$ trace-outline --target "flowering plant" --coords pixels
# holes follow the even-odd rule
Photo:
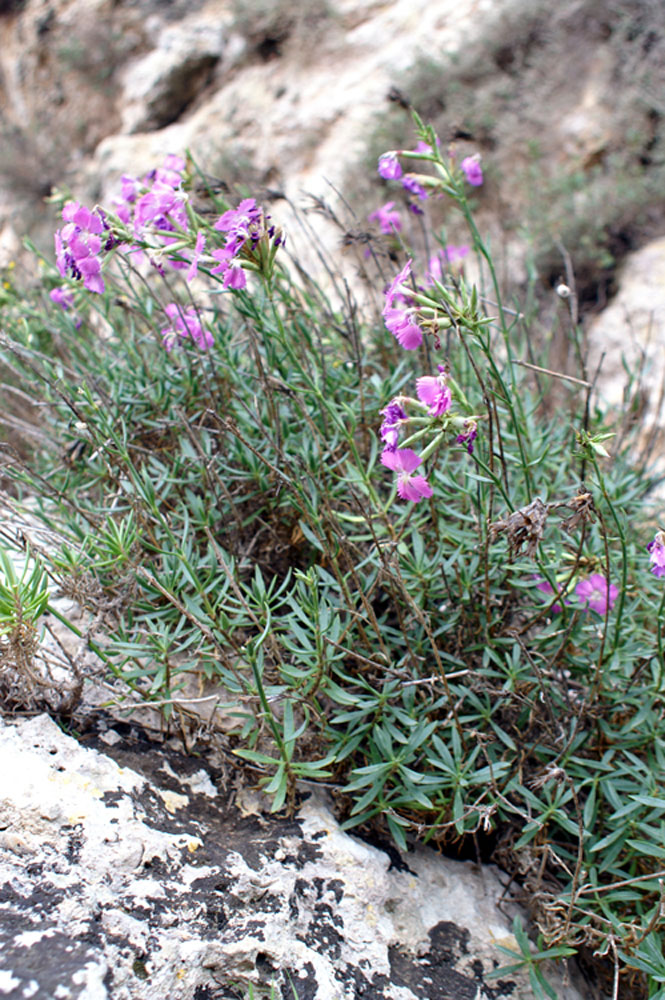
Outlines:
[[[642,970],[660,905],[659,865],[649,838],[662,819],[665,541],[659,531],[644,552],[643,474],[612,446],[584,375],[557,372],[522,311],[511,309],[470,205],[484,195],[476,150],[462,157],[419,123],[417,143],[381,156],[378,180],[392,191],[366,240],[391,253],[389,269],[378,253],[357,260],[380,297],[379,323],[353,299],[340,279],[321,289],[307,266],[286,261],[283,233],[253,197],[219,198],[219,188],[188,160],[174,156],[139,179],[125,174],[112,207],[65,206],[54,259],[43,267],[49,294],[35,301],[18,294],[4,310],[0,357],[24,382],[24,396],[40,387],[38,449],[27,461],[6,453],[17,493],[27,484],[56,548],[48,556],[50,574],[106,627],[94,641],[116,695],[128,709],[147,700],[186,730],[192,690],[211,690],[215,711],[192,724],[188,738],[219,741],[271,795],[274,809],[295,806],[299,780],[335,782],[348,826],[381,823],[403,850],[415,838],[446,844],[501,843],[501,862],[530,887],[530,903],[553,948],[613,949]],[[432,204],[447,215],[446,230],[418,244],[408,223],[426,226]],[[15,664],[0,676],[2,694],[15,697]],[[398,198],[421,215],[397,215]]]

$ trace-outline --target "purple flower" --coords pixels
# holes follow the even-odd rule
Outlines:
[[[226,211],[214,225],[215,230],[226,233],[226,240],[223,248],[212,253],[219,263],[212,273],[223,273],[223,285],[237,290],[246,286],[246,277],[238,257],[251,262],[250,269],[258,271],[266,277],[270,277],[277,248],[284,245],[285,237],[281,230],[270,222],[270,218],[252,198],[242,200],[237,208]]]
[[[225,248],[235,256],[249,240],[253,248],[265,233],[263,210],[256,205],[255,199],[249,198],[241,201],[236,210],[229,210],[222,215],[213,226],[216,230],[227,233]]]
[[[421,140],[420,139],[416,146],[412,152],[418,154],[427,154],[433,152],[433,147],[427,143]],[[440,145],[440,139],[436,136],[435,140],[437,148]]]
[[[426,200],[428,195],[425,189],[416,179],[413,175],[409,174],[401,178],[402,187],[410,193],[417,196],[421,200]]]
[[[428,269],[425,279],[425,284],[429,286],[433,285],[435,281],[443,282],[444,269],[446,265],[451,266],[460,262],[469,253],[469,246],[465,245],[457,246],[449,243],[445,248],[438,250],[436,254],[430,257]]]
[[[157,237],[166,247],[180,241],[180,233],[189,231],[189,221],[186,209],[186,197],[183,191],[177,189],[163,179],[164,170],[153,171],[154,180],[151,188],[139,197],[134,206],[133,218],[135,234],[140,238],[144,238],[146,229],[151,231],[158,230]],[[188,268],[188,263],[178,255],[165,257],[171,267],[177,270]],[[150,261],[163,274],[163,270],[156,259]],[[174,235],[168,236],[171,231]]]
[[[127,174],[121,176],[121,195],[114,202],[118,216],[127,225],[133,220],[136,234],[140,236],[144,227],[150,224],[161,230],[175,231],[177,227],[187,231],[188,227],[188,220],[185,208],[185,196],[182,190],[182,179],[181,172],[185,167],[185,160],[181,157],[171,154],[165,158],[163,166],[149,171],[141,181]],[[183,262],[177,262],[181,267]]]
[[[550,583],[546,580],[538,577],[534,578],[539,581],[536,585],[538,590],[546,595],[550,596],[555,593],[554,589]],[[551,611],[556,614],[562,612],[562,606],[557,602],[551,605]],[[566,601],[564,603],[568,604],[570,602]]]
[[[423,343],[423,333],[419,326],[413,320],[413,310],[391,308],[384,311],[384,319],[386,327],[396,338],[402,347],[406,350],[415,350]]]
[[[129,175],[125,174],[121,176],[121,197],[123,201],[132,204],[136,201],[141,186],[139,181]]]
[[[473,186],[481,186],[483,183],[483,175],[480,163],[480,154],[476,154],[465,158],[461,161],[461,168],[468,183]]]
[[[223,287],[238,290],[245,288],[246,284],[246,276],[245,272],[237,262],[232,262],[227,268],[224,273],[223,282]]]
[[[651,572],[659,578],[665,576],[665,532],[660,531],[655,534],[654,538],[647,546],[647,550],[650,554]]]
[[[464,422],[464,431],[457,436],[456,441],[457,444],[465,444],[468,454],[472,454],[474,449],[474,442],[477,436],[478,430],[476,421],[471,419]]]
[[[97,293],[104,293],[105,286],[101,273],[101,263],[99,256],[104,248],[108,250],[108,242],[103,249],[101,236],[108,229],[101,215],[88,209],[77,202],[69,202],[63,207],[62,214],[65,225],[55,233],[54,238],[57,267],[63,277],[69,275],[78,280],[82,279],[86,288]]]
[[[388,310],[394,308],[394,303],[396,299],[403,303],[405,295],[412,295],[412,290],[406,283],[411,273],[412,262],[410,258],[402,269],[389,285],[385,293],[385,304],[383,312],[384,316]]]
[[[168,354],[180,340],[185,340],[190,336],[200,350],[207,350],[213,346],[214,340],[211,333],[203,327],[195,309],[191,308],[185,311],[175,303],[165,306],[165,313],[171,321],[171,325],[162,329],[163,344]]]
[[[397,339],[404,349],[413,350],[421,345],[423,338],[423,332],[414,320],[415,310],[406,306],[406,299],[413,294],[412,288],[405,284],[411,273],[412,262],[409,258],[402,269],[389,285],[385,293],[385,303],[383,311],[384,320],[387,328]]]
[[[132,215],[131,204],[120,198],[116,198],[111,201],[119,218],[125,225],[129,226],[132,219]]]
[[[212,252],[212,257],[219,262],[217,266],[211,269],[211,274],[223,274],[223,287],[229,287],[236,290],[243,289],[246,285],[246,275],[239,262],[230,250],[226,249],[219,249]]]
[[[137,200],[134,212],[134,220],[137,233],[149,224],[160,230],[175,231],[177,226],[186,231],[188,231],[188,219],[185,207],[185,195],[162,181],[155,181],[150,189]]]
[[[396,450],[402,421],[408,420],[407,414],[401,405],[396,400],[392,400],[384,409],[380,411],[384,419],[380,428],[380,434],[381,440],[386,444],[386,450]]]
[[[382,178],[389,180],[399,179],[402,175],[402,168],[398,161],[396,153],[390,152],[382,155],[378,161],[378,172]]]
[[[446,376],[445,368],[439,364],[439,376],[421,376],[416,381],[416,390],[419,399],[427,405],[429,414],[433,416],[441,416],[450,408],[452,401],[452,392],[445,382]]]
[[[601,615],[605,615],[608,607],[611,611],[619,593],[618,586],[611,584],[602,574],[592,574],[588,579],[579,581],[576,586],[575,591],[577,597],[584,607],[587,607]]]
[[[150,170],[143,178],[143,186],[147,188],[156,183],[160,185],[165,185],[175,189],[182,186],[183,179],[181,175],[186,165],[184,158],[174,154],[170,154],[166,156],[162,167]]]
[[[205,246],[206,239],[203,232],[199,231],[196,238],[195,248],[189,268],[186,277],[187,282],[191,282],[196,277],[198,269],[198,262]]]
[[[390,234],[401,231],[402,227],[401,219],[398,210],[393,210],[394,202],[390,201],[372,213],[368,215],[368,221],[378,221],[382,233],[386,234]]]
[[[184,170],[186,163],[185,159],[183,157],[176,154],[167,154],[164,163],[164,169],[172,171],[180,172]]]
[[[421,464],[422,460],[417,454],[410,449],[400,449],[392,450],[388,448],[382,452],[381,461],[388,469],[397,472],[397,492],[401,499],[410,500],[417,503],[422,499],[431,497],[433,493],[432,489],[426,478],[419,474],[413,475],[414,470]]]
[[[66,310],[72,307],[74,303],[74,297],[72,292],[68,289],[64,287],[57,287],[50,292],[49,295],[50,299],[64,310]]]
[[[186,162],[184,158],[176,154],[169,154],[165,157],[163,166],[155,171],[155,178],[163,183],[169,184],[173,187],[179,187],[182,182],[182,178],[181,174],[185,170]]]

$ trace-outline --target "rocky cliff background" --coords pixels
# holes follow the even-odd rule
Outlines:
[[[138,174],[159,162],[165,153],[190,149],[202,168],[230,183],[282,193],[297,201],[307,192],[330,195],[330,185],[339,186],[362,218],[382,197],[374,169],[376,153],[411,138],[409,105],[435,124],[442,138],[481,152],[489,182],[480,194],[481,206],[498,226],[515,276],[525,279],[528,263],[550,284],[562,266],[559,240],[572,254],[584,303],[601,305],[612,290],[616,267],[626,254],[662,232],[665,223],[663,127],[665,80],[665,28],[658,0],[568,0],[558,5],[532,0],[249,0],[7,0],[0,4],[0,219],[5,256],[16,252],[18,239],[28,230],[46,245],[55,221],[45,199],[54,186],[89,200],[107,196],[123,172]]]

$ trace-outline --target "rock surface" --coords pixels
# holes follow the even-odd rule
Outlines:
[[[190,103],[210,82],[214,68],[224,51],[224,32],[215,11],[207,11],[201,16],[187,19],[184,24],[171,25],[161,30],[158,18],[153,17],[147,27],[149,34],[154,34],[158,42],[154,49],[128,65],[122,76],[122,130],[128,132],[149,131],[159,129],[178,119]]]
[[[657,156],[659,109],[657,94],[662,42],[647,6],[623,0],[610,13],[600,0],[567,0],[555,8],[541,0],[371,0],[257,0],[249,5],[235,0],[123,0],[26,0],[0,8],[0,197],[0,216],[15,217],[31,201],[33,210],[52,185],[69,184],[78,197],[106,197],[122,172],[139,174],[157,165],[165,153],[190,149],[206,169],[281,188],[297,199],[303,191],[330,194],[327,181],[338,185],[363,155],[368,136],[390,109],[396,109],[407,76],[415,105],[427,118],[440,119],[443,137],[461,130],[471,148],[483,151],[501,188],[482,200],[505,221],[524,223],[525,196],[533,185],[547,198],[550,178],[572,191],[574,212],[599,166],[612,178],[612,157],[629,147],[643,170]],[[547,222],[547,204],[540,198],[540,209]],[[630,179],[633,189],[642,182],[637,174]]]
[[[665,438],[663,414],[665,399],[665,237],[650,243],[627,257],[617,276],[618,291],[610,303],[589,325],[588,336],[591,350],[589,370],[593,372],[601,364],[600,397],[614,409],[619,421],[642,426],[638,439],[643,458],[655,476],[665,477],[665,458],[662,451]],[[657,495],[662,498],[662,484]]]
[[[513,975],[487,981],[486,973],[504,961],[496,946],[517,947],[510,930],[514,904],[496,905],[505,893],[498,870],[447,860],[421,848],[402,858],[391,848],[390,855],[341,831],[325,801],[306,797],[294,819],[263,816],[259,795],[234,790],[230,769],[214,772],[123,725],[84,738],[87,746],[64,734],[48,716],[43,715],[0,728],[0,996],[41,1000],[198,1000],[247,997],[249,984],[268,990],[274,982],[279,996],[307,1000],[525,1000],[533,995],[522,979]],[[565,983],[559,969],[549,975],[560,1000],[575,1000],[592,995]]]

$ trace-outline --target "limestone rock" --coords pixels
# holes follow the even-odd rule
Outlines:
[[[10,268],[20,252],[20,240],[18,235],[10,224],[8,223],[0,227],[0,268]]]
[[[213,8],[202,15],[189,17],[175,25],[161,26],[158,18],[152,17],[147,27],[149,35],[157,38],[157,45],[148,53],[128,64],[122,74],[121,104],[122,112],[122,132],[152,131],[161,128],[178,119],[184,110],[211,79],[213,69],[222,55],[224,47],[224,33],[219,11]]]
[[[619,271],[617,279],[618,291],[608,306],[592,320],[587,331],[590,349],[589,371],[593,372],[603,358],[599,382],[601,398],[615,409],[617,416],[627,424],[640,424],[639,444],[654,475],[665,475],[665,460],[662,446],[665,441],[665,414],[663,409],[665,386],[665,237],[652,241],[639,250],[629,255]]]
[[[147,143],[141,134],[129,140],[126,134],[109,135],[99,146],[92,167],[107,195],[122,172],[139,173],[159,164],[149,160],[151,151],[178,152],[190,147],[205,170],[218,170],[242,150],[258,171],[296,198],[304,190],[330,194],[329,182],[338,184],[348,164],[354,159],[378,109],[385,107],[385,98],[397,72],[405,70],[419,53],[433,47],[451,51],[459,49],[479,18],[493,10],[514,8],[518,0],[478,0],[468,5],[450,0],[434,6],[426,0],[396,0],[389,4],[335,4],[328,28],[315,50],[292,52],[287,59],[270,61],[268,74],[265,65],[252,62],[239,66],[229,78],[222,76],[218,88],[185,119],[160,132],[159,141]]]
[[[246,998],[249,984],[302,1000],[351,1000],[358,996],[380,1000],[527,1000],[533,994],[515,975],[487,982],[484,975],[503,960],[495,945],[515,946],[510,929],[514,904],[495,905],[505,892],[497,870],[443,859],[423,848],[402,857],[393,849],[388,854],[341,831],[326,802],[314,796],[305,800],[295,819],[263,816],[258,796],[245,792],[235,805],[222,773],[212,778],[201,764],[120,725],[89,739],[104,751],[80,745],[45,715],[0,727],[0,994],[14,998],[104,1000],[189,1000],[207,997]],[[589,995],[564,982],[559,969],[549,974],[560,1000],[576,1000]]]

